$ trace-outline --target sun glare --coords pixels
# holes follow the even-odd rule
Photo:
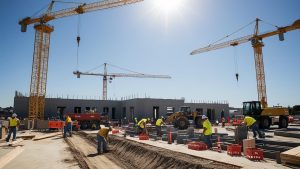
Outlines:
[[[157,11],[158,10],[159,12],[163,12],[168,14],[174,12],[178,12],[183,4],[183,1],[185,0],[153,0],[154,5]]]

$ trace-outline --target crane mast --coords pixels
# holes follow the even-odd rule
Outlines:
[[[216,44],[211,44],[205,47],[197,49],[191,52],[190,54],[193,55],[201,53],[219,49],[232,46],[237,46],[237,45],[251,41],[252,46],[254,50],[254,54],[256,73],[257,86],[258,98],[261,103],[262,107],[262,108],[266,108],[268,106],[267,101],[266,89],[265,76],[263,59],[263,55],[262,48],[264,45],[262,41],[262,39],[276,35],[279,35],[279,40],[282,41],[284,40],[284,33],[298,29],[300,29],[300,19],[297,20],[292,24],[288,26],[282,27],[278,27],[278,29],[274,31],[270,31],[265,33],[259,34],[259,23],[260,19],[257,18],[255,21],[256,22],[254,34],[231,40],[222,43]]]
[[[253,49],[254,49],[254,55],[256,71],[256,76],[257,86],[258,98],[260,102],[261,100],[261,104],[263,108],[268,107],[267,101],[266,90],[265,75],[264,68],[263,57],[262,48],[264,45],[261,39],[258,38],[259,30],[259,20],[257,17],[256,20],[255,31],[254,36],[251,41]]]
[[[85,72],[75,71],[72,73],[78,77],[76,78],[80,78],[81,75],[87,75],[98,76],[102,76],[103,78],[103,91],[102,96],[103,100],[107,100],[107,83],[108,77],[111,81],[113,78],[120,77],[125,77],[142,78],[161,78],[170,79],[171,77],[167,75],[154,75],[150,74],[136,73],[129,74],[123,73],[108,73],[107,70],[107,63],[104,63],[104,69],[103,73],[91,73]]]
[[[34,28],[35,30],[34,52],[33,53],[32,70],[30,87],[29,104],[29,119],[44,119],[44,113],[46,90],[47,79],[48,65],[49,54],[50,40],[50,34],[54,31],[54,27],[46,23],[52,20],[69,16],[81,14],[98,10],[106,9],[120,6],[139,2],[144,0],[106,0],[87,4],[82,4],[76,7],[60,10],[55,12],[51,12],[53,5],[55,1],[51,2],[46,12],[42,16],[34,18],[27,17],[18,22],[21,26],[21,32],[26,32],[27,26],[31,24],[35,24]]]

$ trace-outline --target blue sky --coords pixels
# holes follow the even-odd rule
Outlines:
[[[245,43],[235,48],[226,48],[197,55],[188,55],[192,50],[205,46],[233,32],[258,17],[265,21],[280,26],[285,26],[291,24],[300,17],[300,1],[296,0],[247,0],[243,1],[235,0],[184,0],[175,10],[168,13],[164,12],[151,0],[144,0],[144,2],[117,8],[89,13],[80,16],[80,33],[81,39],[78,70],[87,71],[106,62],[139,72],[151,74],[166,74],[172,76],[172,79],[145,79],[123,78],[114,79],[112,83],[108,85],[108,98],[119,98],[133,94],[141,96],[145,95],[156,98],[178,98],[185,97],[188,102],[192,100],[227,100],[231,106],[240,107],[243,101],[252,100],[257,100],[256,82],[253,50],[250,43]],[[13,106],[14,90],[29,94],[34,38],[34,30],[31,24],[26,33],[20,32],[19,19],[32,15],[50,2],[45,0],[0,0],[0,15],[2,19],[0,30],[1,39],[0,44],[0,107]],[[102,79],[98,77],[86,76],[78,79],[71,73],[77,69],[76,58],[77,46],[76,42],[78,19],[77,15],[55,20],[48,23],[54,26],[54,31],[51,35],[47,88],[47,95],[91,98],[100,97],[102,93]],[[277,35],[264,40],[265,46],[263,50],[265,68],[268,102],[270,106],[279,104],[284,106],[300,104],[300,73],[300,30],[285,33],[285,41],[279,41]],[[232,37],[235,38],[253,33],[254,24]],[[261,28],[262,32],[276,29],[274,26],[262,23]],[[237,57],[239,78],[238,83],[235,78],[235,55]],[[54,10],[70,7],[70,4],[56,4]],[[109,68],[109,72],[124,72],[117,69]],[[103,72],[100,68],[93,72]],[[84,2],[95,2],[93,1],[80,1]]]

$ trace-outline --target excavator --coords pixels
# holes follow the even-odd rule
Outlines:
[[[192,112],[190,107],[188,106],[181,106],[179,111],[177,112],[175,112],[167,113],[167,117],[168,116],[165,122],[167,124],[171,124],[175,126],[173,127],[180,129],[178,130],[183,130],[188,128],[190,123],[189,124],[189,120],[192,120],[197,128],[202,128],[201,115],[197,112]]]
[[[205,47],[197,49],[191,52],[191,55],[201,53],[232,46],[233,47],[246,42],[251,42],[252,46],[254,50],[254,54],[256,73],[257,86],[258,96],[258,101],[251,101],[243,102],[243,114],[246,116],[251,116],[255,118],[259,123],[260,128],[268,129],[272,125],[279,125],[279,128],[288,128],[288,120],[289,112],[288,108],[284,108],[279,106],[268,107],[267,101],[266,90],[265,78],[263,58],[262,51],[262,47],[264,46],[263,39],[271,36],[278,35],[280,41],[284,41],[284,33],[295,30],[300,29],[300,19],[296,20],[295,22],[288,26],[283,27],[279,27],[275,30],[264,33],[259,33],[258,26],[260,19],[256,18],[255,23],[255,30],[254,34],[235,39],[221,43],[217,44],[211,44]],[[237,78],[238,80],[238,74],[236,74]],[[226,38],[229,36],[227,34]]]

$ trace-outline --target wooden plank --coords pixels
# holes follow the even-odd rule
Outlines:
[[[297,147],[292,149],[291,149],[287,151],[281,153],[280,155],[281,159],[284,163],[288,163],[293,164],[300,165],[300,146]]]
[[[20,153],[22,153],[24,149],[19,146],[15,148],[14,149],[5,155],[0,158],[0,169],[4,167],[6,165],[12,160],[17,157]]]
[[[53,137],[63,134],[61,132],[58,132],[54,133],[46,134],[40,137],[34,138],[33,141],[41,140],[44,139]]]
[[[17,138],[21,138],[25,140],[32,139],[36,136],[34,135],[21,135],[17,136]]]

